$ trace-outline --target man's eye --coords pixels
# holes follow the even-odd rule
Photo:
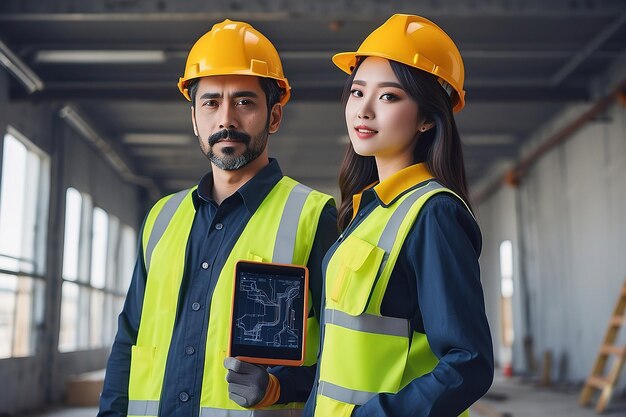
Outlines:
[[[242,99],[237,102],[237,105],[248,105],[253,104],[252,100],[246,99]]]
[[[215,100],[208,100],[203,103],[203,106],[208,107],[214,107],[218,105],[218,102]]]

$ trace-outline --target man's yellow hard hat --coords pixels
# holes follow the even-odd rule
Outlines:
[[[359,47],[356,52],[345,52],[334,55],[332,59],[336,66],[349,74],[354,70],[358,57],[375,56],[399,62],[435,75],[452,100],[453,110],[458,113],[464,106],[464,65],[459,51],[452,39],[438,26],[429,20],[419,16],[402,14],[395,14],[368,36]]]
[[[232,21],[227,19],[214,25],[210,31],[197,40],[189,52],[183,77],[179,78],[178,87],[187,100],[191,101],[187,88],[188,82],[197,78],[218,75],[250,75],[275,79],[283,91],[280,102],[283,106],[290,99],[290,85],[284,75],[280,58],[273,44],[263,35],[246,22]]]

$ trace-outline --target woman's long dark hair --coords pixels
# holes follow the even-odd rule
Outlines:
[[[421,116],[428,122],[434,122],[434,127],[416,136],[417,143],[414,150],[414,163],[425,162],[432,175],[443,185],[456,193],[471,207],[467,187],[461,142],[452,111],[452,101],[433,75],[415,68],[390,60],[391,67],[403,88],[417,104]],[[374,156],[359,156],[349,143],[340,169],[339,180],[342,201],[338,211],[338,227],[343,231],[351,221],[353,214],[353,195],[360,192],[368,185],[379,180]],[[342,102],[345,106],[349,98],[353,80],[362,59],[352,72],[345,85],[342,98]]]

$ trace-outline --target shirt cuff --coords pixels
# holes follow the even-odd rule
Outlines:
[[[280,383],[277,377],[271,374],[269,374],[268,386],[264,397],[258,404],[253,407],[254,409],[267,407],[272,405],[276,403],[280,396]]]

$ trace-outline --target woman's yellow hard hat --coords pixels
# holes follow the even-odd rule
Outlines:
[[[187,60],[183,77],[179,78],[178,87],[182,94],[190,101],[191,99],[188,92],[187,87],[189,81],[200,77],[220,75],[250,75],[275,79],[283,92],[280,102],[283,106],[290,99],[290,85],[284,75],[280,58],[273,44],[262,34],[247,23],[227,19],[222,22],[216,24],[194,44],[189,53]]]
[[[359,47],[356,52],[345,52],[334,55],[332,59],[335,65],[350,75],[356,65],[358,57],[375,56],[399,62],[435,75],[452,100],[453,110],[458,113],[464,106],[464,65],[459,51],[452,39],[438,26],[429,20],[415,15],[395,14],[368,36]]]

